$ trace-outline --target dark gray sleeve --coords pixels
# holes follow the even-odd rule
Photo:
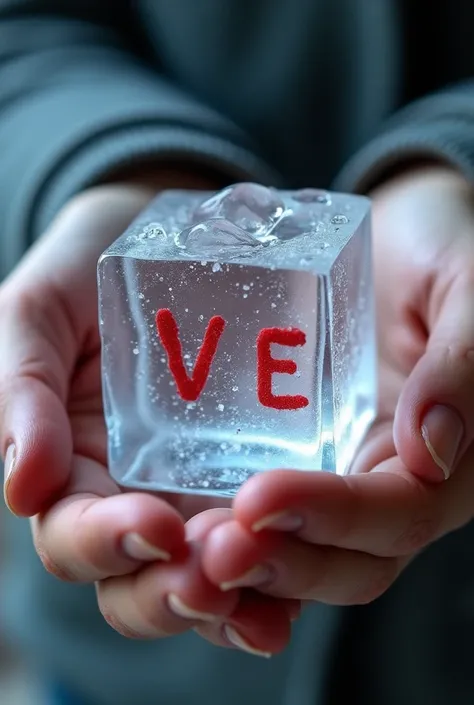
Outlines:
[[[142,61],[132,42],[131,18],[126,17],[126,7],[134,4],[117,0],[0,0],[0,270],[4,273],[72,195],[103,178],[109,172],[149,158],[177,159],[196,162],[229,175],[230,179],[251,179],[274,183],[278,179],[257,156],[247,137],[232,123],[171,85]]]
[[[399,112],[385,125],[380,133],[348,162],[334,183],[334,189],[365,194],[396,171],[404,168],[414,162],[433,160],[449,164],[463,173],[469,181],[474,181],[474,80],[448,88],[442,92],[430,95],[411,104]]]

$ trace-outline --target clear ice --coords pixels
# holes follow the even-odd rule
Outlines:
[[[162,193],[103,254],[98,263],[99,313],[102,344],[102,374],[110,472],[120,485],[148,490],[232,496],[252,474],[277,469],[346,473],[374,417],[376,406],[376,351],[371,259],[370,202],[361,197],[310,189],[288,192],[245,183],[232,186],[216,194],[176,191]],[[201,392],[194,398],[180,394],[157,323],[157,311],[170,311],[177,325],[184,368],[191,379],[211,318],[218,316],[226,321]],[[290,329],[304,332],[305,344],[270,344],[271,358],[293,362],[282,372],[270,372],[271,399],[306,398],[307,404],[291,410],[263,402],[258,389],[262,372],[257,363],[257,341],[263,329]]]

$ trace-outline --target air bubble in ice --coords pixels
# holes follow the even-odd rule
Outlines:
[[[346,224],[350,221],[349,220],[347,216],[343,214],[335,214],[331,219],[331,223],[337,225]]]
[[[153,222],[144,227],[142,231],[139,236],[140,239],[158,239],[161,241],[167,240],[167,235],[165,230],[161,224]]]

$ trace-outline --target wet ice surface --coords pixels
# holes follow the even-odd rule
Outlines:
[[[279,468],[346,472],[358,444],[373,419],[375,404],[375,351],[371,267],[369,204],[366,199],[310,189],[293,192],[281,192],[250,184],[239,184],[216,194],[170,192],[162,194],[103,255],[99,264],[100,322],[103,347],[104,400],[109,438],[109,462],[112,475],[123,485],[148,489],[231,495],[254,473]],[[177,321],[185,366],[190,377],[211,316],[222,316],[226,323],[204,389],[196,401],[188,402],[180,397],[154,320],[158,309],[170,309]],[[276,395],[305,395],[309,402],[305,408],[282,410],[261,405],[257,393],[256,340],[262,328],[297,328],[306,334],[306,344],[296,347],[272,345],[272,357],[295,360],[296,374],[272,374],[272,392]]]

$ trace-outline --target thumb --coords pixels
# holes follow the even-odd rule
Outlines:
[[[17,294],[9,287],[2,291],[0,302],[0,319],[3,325],[0,340],[0,445],[5,462],[5,499],[12,512],[24,516],[31,516],[42,510],[48,500],[62,488],[68,479],[72,456],[72,444],[70,426],[65,407],[67,398],[68,380],[75,350],[73,332],[64,312],[52,292],[36,290],[34,297],[22,292]]]
[[[458,275],[445,296],[437,318],[430,334],[425,354],[419,360],[405,384],[397,406],[394,425],[394,439],[397,451],[402,461],[413,474],[434,482],[448,479],[465,451],[474,439],[474,280],[472,275]]]
[[[86,340],[98,336],[97,319],[96,264],[101,251],[122,231],[154,195],[144,187],[111,186],[102,187],[83,194],[66,206],[51,225],[49,230],[26,255],[17,269],[0,289],[0,320],[2,331],[0,338],[0,450],[5,460],[5,498],[12,511],[20,515],[31,516],[41,511],[69,480],[73,446],[67,407],[69,382]]]

